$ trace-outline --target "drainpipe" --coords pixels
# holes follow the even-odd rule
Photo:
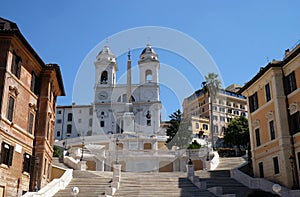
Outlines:
[[[294,164],[295,165],[291,166],[294,170],[293,169],[294,173],[293,175],[292,173],[293,179],[295,175],[295,180],[292,182],[296,181],[296,185],[293,185],[293,187],[296,187],[291,189],[295,189],[299,188],[299,181],[297,165],[295,161],[296,155],[295,150],[295,146],[293,134],[289,131],[291,130],[290,125],[290,120],[291,119],[287,118],[288,122],[289,133],[290,137],[291,147],[291,155],[293,156],[294,160]],[[286,114],[289,115],[289,112],[288,107],[289,109],[288,97],[286,93],[286,86],[285,77],[283,69],[283,67],[281,67],[282,77],[284,88],[284,92],[286,104]]]

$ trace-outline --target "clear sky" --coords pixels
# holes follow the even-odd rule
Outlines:
[[[194,39],[209,53],[219,70],[225,87],[233,83],[242,85],[253,77],[258,71],[260,67],[264,66],[273,59],[283,59],[284,50],[291,47],[300,40],[300,0],[266,0],[242,1],[238,0],[218,1],[190,0],[183,1],[169,0],[153,0],[149,1],[133,0],[112,0],[64,1],[60,0],[44,1],[25,1],[7,0],[1,2],[1,12],[0,16],[17,23],[22,33],[35,50],[46,63],[58,63],[61,67],[66,92],[67,96],[58,98],[58,105],[68,105],[72,103],[73,85],[80,66],[89,53],[100,43],[119,32],[129,29],[146,26],[155,26],[171,28],[180,31]],[[157,49],[160,61],[174,68],[186,78],[188,78],[192,88],[184,92],[187,96],[200,87],[204,77],[195,74],[190,61],[185,57],[177,56],[170,52],[162,49]],[[161,90],[161,99],[166,110],[164,117],[181,107],[181,99],[174,99],[176,93],[169,88],[162,85]],[[121,74],[126,66],[126,58],[124,54],[117,58]],[[142,49],[135,49],[133,53],[133,64],[137,64],[138,56]],[[155,41],[155,37],[149,32],[144,43]],[[169,80],[180,83],[170,71]],[[87,101],[87,105],[93,101],[92,95]],[[189,51],[189,47],[185,46],[185,52]],[[160,73],[161,77],[167,77],[164,73]],[[174,44],[179,40],[174,38]],[[126,48],[132,48],[131,44]],[[93,89],[93,85],[87,89]],[[106,43],[110,44],[109,38]],[[94,69],[93,63],[90,68]]]

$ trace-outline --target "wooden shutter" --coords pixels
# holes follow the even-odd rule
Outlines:
[[[13,157],[14,147],[12,146],[10,146],[9,151],[8,165],[9,166],[13,165],[12,164]]]

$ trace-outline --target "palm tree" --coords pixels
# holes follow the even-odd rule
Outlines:
[[[205,76],[205,80],[206,81],[202,82],[204,94],[208,94],[209,99],[210,111],[209,115],[210,119],[210,132],[211,138],[212,148],[215,149],[214,144],[214,137],[213,132],[214,128],[213,121],[213,103],[215,100],[221,88],[221,82],[218,78],[218,74],[214,73],[209,73],[207,74],[209,75]]]

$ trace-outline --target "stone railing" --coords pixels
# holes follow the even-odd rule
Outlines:
[[[63,161],[63,163],[72,168],[76,170],[86,170],[86,161],[80,161],[79,159],[75,159],[72,157],[68,156],[64,156]]]
[[[37,192],[28,192],[21,197],[44,197],[53,196],[60,190],[65,189],[68,184],[69,184],[73,177],[73,170],[71,169],[66,169],[63,175],[59,178],[54,179],[48,184],[40,190]]]
[[[254,178],[242,172],[237,168],[236,169],[232,169],[230,172],[231,177],[239,182],[252,189],[258,189],[269,192],[273,192],[274,193],[272,188],[275,183],[272,182],[262,178]],[[281,193],[280,191],[281,196],[296,197],[300,196],[300,190],[289,190],[289,189],[282,186],[281,187]]]
[[[210,162],[210,170],[212,170],[216,169],[216,168],[219,164],[219,155],[217,151],[215,151],[213,152],[214,156]]]

